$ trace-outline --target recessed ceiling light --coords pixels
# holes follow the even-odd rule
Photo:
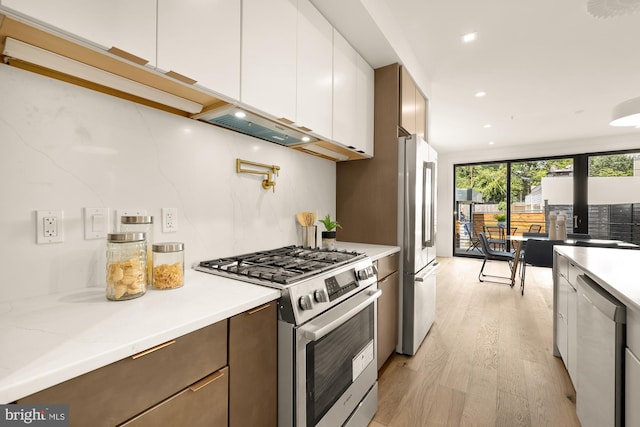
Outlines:
[[[235,117],[239,118],[243,118],[246,117],[246,113],[243,111],[237,111],[234,113]]]
[[[493,145],[496,143],[494,141],[490,141],[489,144],[489,145]]]
[[[474,96],[477,97],[482,97],[486,96],[486,92],[484,91],[480,91],[476,92]]]
[[[469,33],[462,36],[462,40],[464,43],[468,43],[476,40],[477,38],[477,32],[471,32],[473,33]]]
[[[482,127],[486,128],[490,128],[493,126],[490,124],[486,124]]]

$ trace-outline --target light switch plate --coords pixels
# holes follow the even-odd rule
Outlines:
[[[64,214],[62,210],[40,210],[36,212],[36,244],[42,244],[59,243],[64,242]]]
[[[84,232],[85,240],[106,238],[108,230],[108,208],[84,208]]]

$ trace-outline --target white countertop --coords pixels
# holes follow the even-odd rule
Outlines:
[[[74,291],[0,303],[0,403],[8,403],[150,348],[278,298],[281,293],[277,290],[187,269],[185,273],[185,286],[178,289],[158,291],[150,290],[142,297],[127,301],[107,301],[104,288],[86,288]],[[400,247],[344,242],[338,242],[337,248],[366,253],[374,260],[400,251]]]
[[[0,303],[0,403],[7,403],[93,370],[278,298],[281,294],[278,290],[189,270],[185,274],[185,286],[170,290],[150,290],[142,297],[126,301],[107,301],[104,288],[87,288],[76,291]]]
[[[565,246],[554,246],[555,250],[573,260],[577,266],[586,272],[588,276],[628,307],[640,311],[640,282],[636,270],[640,264],[640,250],[585,247]]]
[[[373,261],[384,257],[400,251],[400,247],[396,246],[393,246],[370,244],[347,242],[343,242],[339,241],[335,243],[338,250],[346,250],[366,253]]]

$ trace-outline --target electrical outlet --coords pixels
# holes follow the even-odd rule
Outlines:
[[[42,244],[59,243],[64,242],[64,218],[62,210],[43,210],[39,211],[36,211],[36,244]]]
[[[177,208],[162,208],[162,232],[166,233],[175,232],[178,230]]]

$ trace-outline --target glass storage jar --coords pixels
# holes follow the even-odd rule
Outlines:
[[[153,268],[152,289],[172,289],[180,287],[184,285],[184,244],[177,242],[168,242],[164,243],[153,244]]]
[[[106,299],[117,301],[136,298],[145,294],[147,282],[147,264],[145,240],[144,233],[108,233],[106,259]]]
[[[146,259],[148,260],[147,267],[147,285],[151,285],[152,275],[151,268],[153,236],[153,216],[147,216],[142,215],[138,216],[122,216],[121,219],[120,232],[140,232],[145,233],[146,253]]]

